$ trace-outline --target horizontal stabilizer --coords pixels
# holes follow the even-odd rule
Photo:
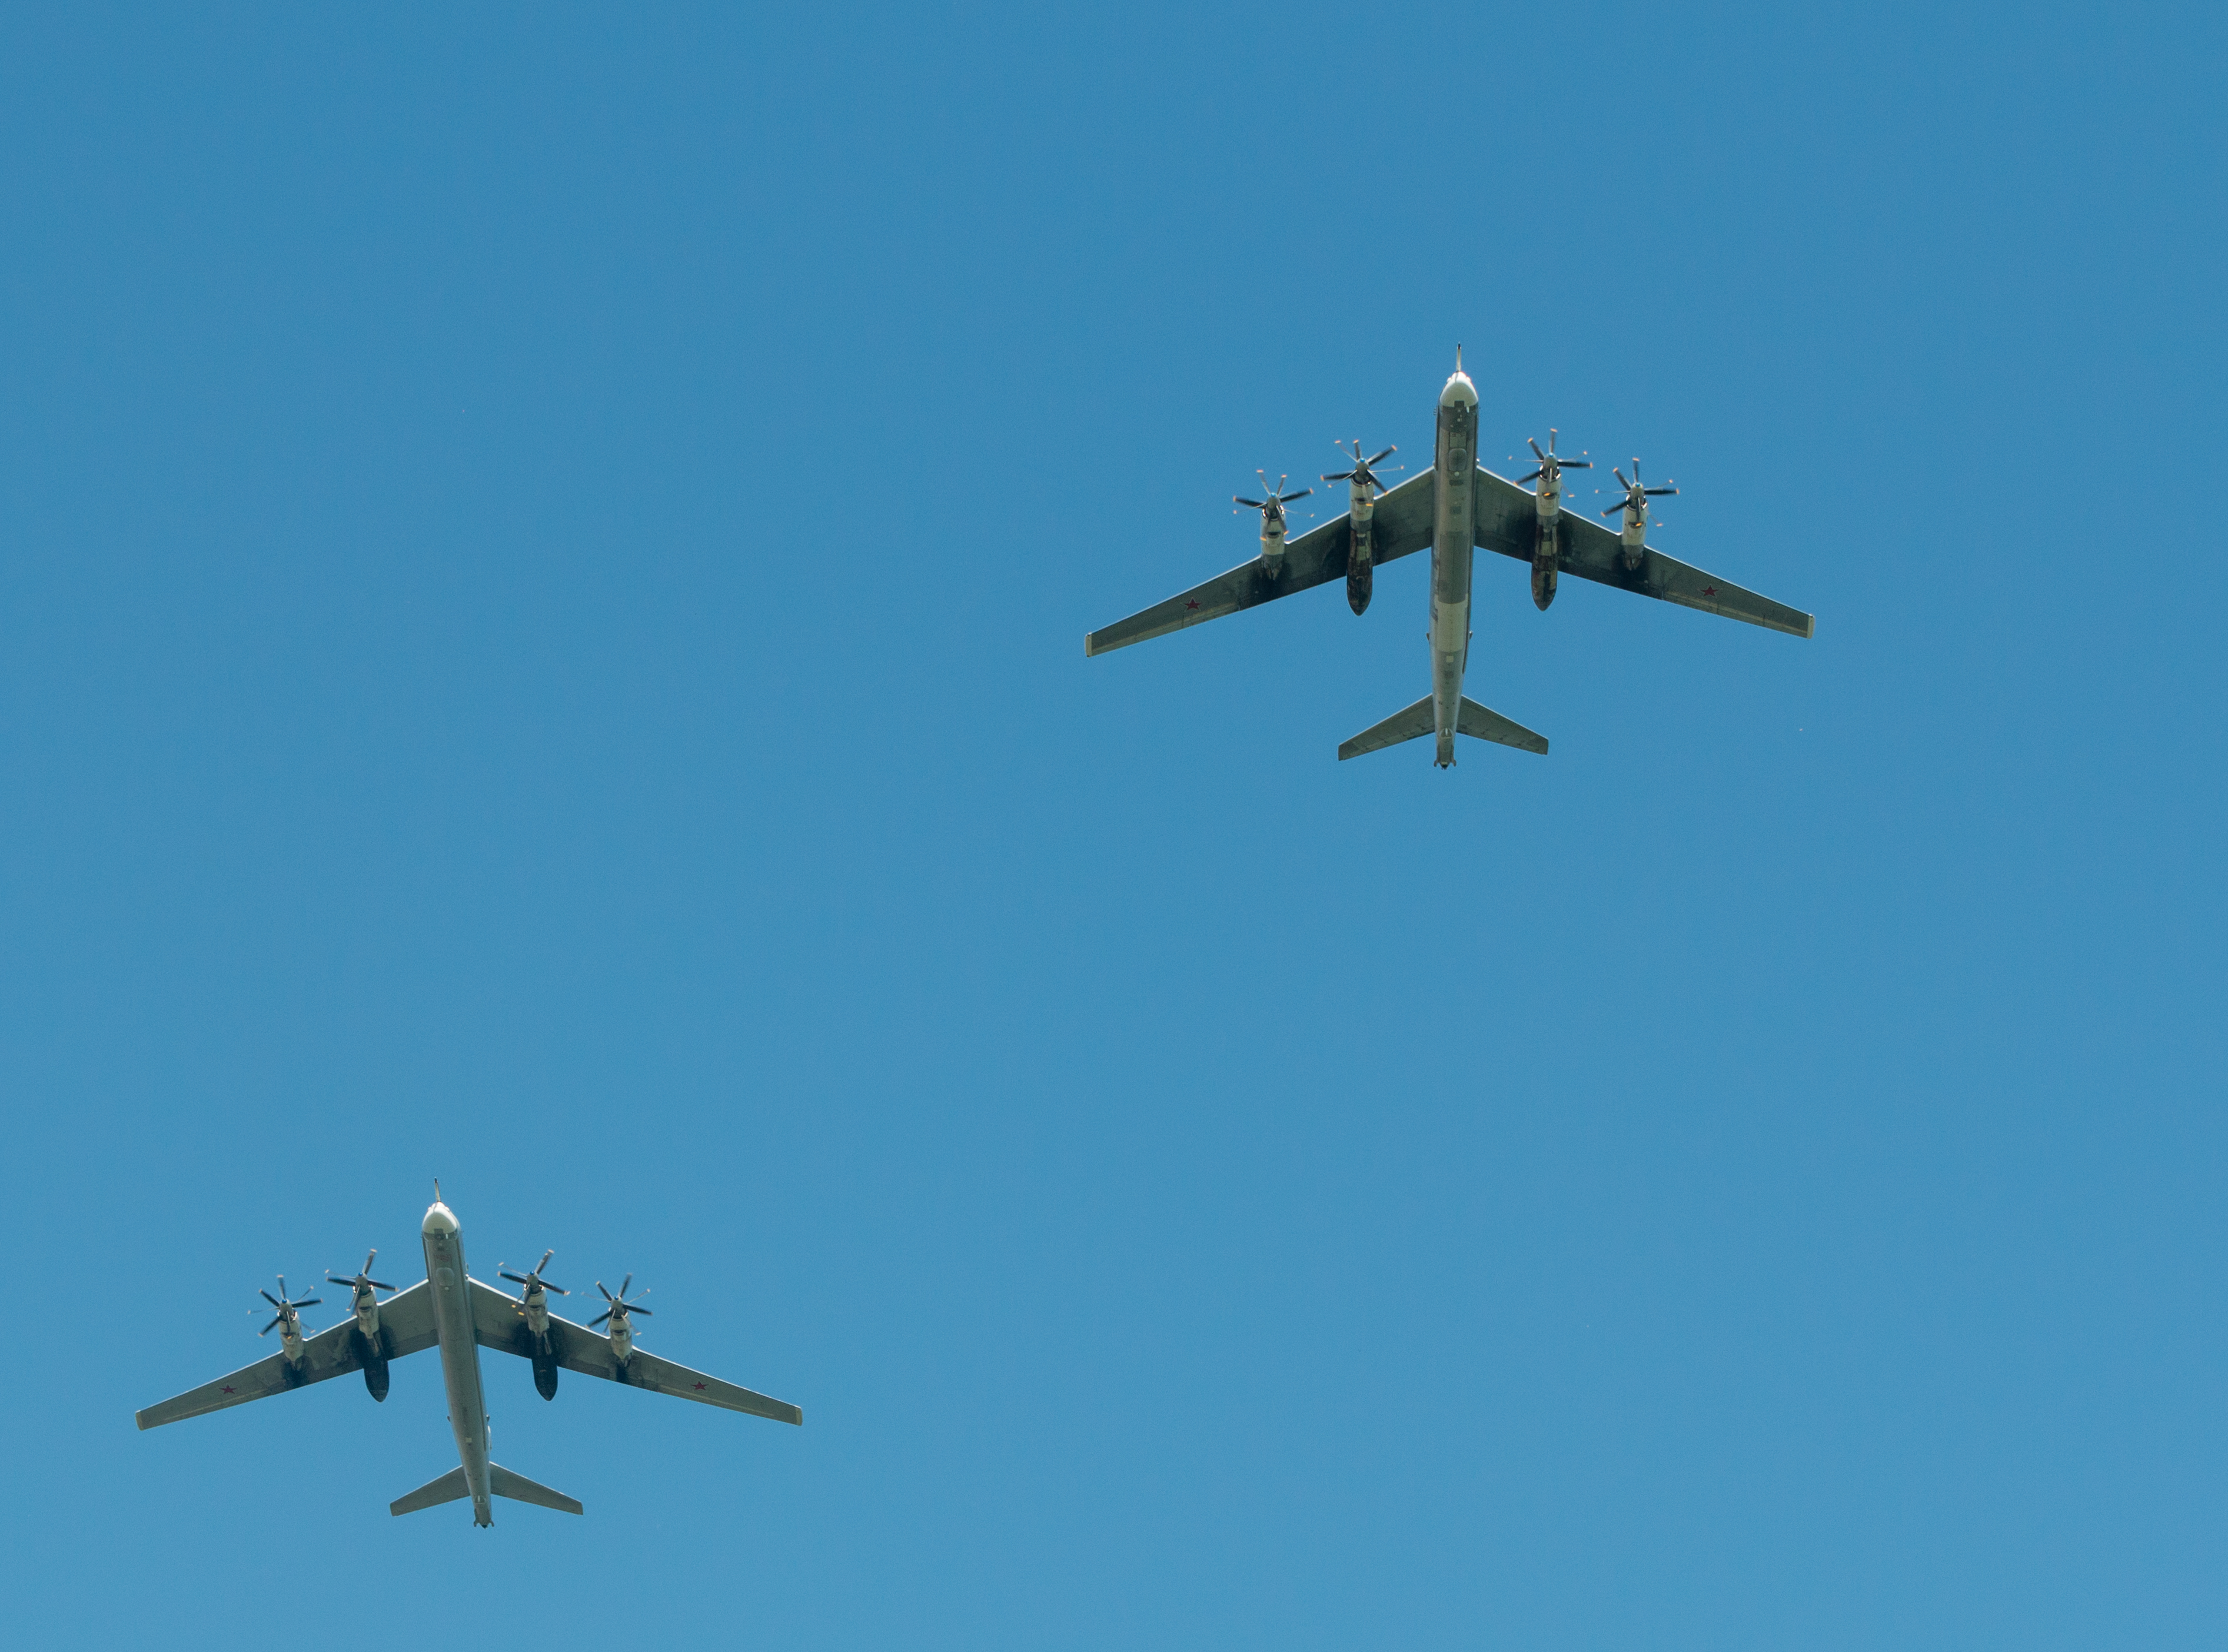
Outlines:
[[[1342,760],[1433,733],[1436,727],[1433,700],[1427,696],[1340,746],[1338,756]],[[1460,703],[1457,729],[1457,733],[1542,755],[1548,751],[1548,740],[1540,735],[1465,697]]]
[[[494,1495],[578,1515],[585,1512],[579,1502],[529,1480],[490,1462],[489,1465],[490,1490]]]
[[[397,1516],[466,1497],[470,1493],[464,1469],[461,1465],[391,1503],[390,1513]]]
[[[1540,754],[1546,754],[1550,745],[1546,738],[1465,697],[1461,701],[1457,725],[1457,733]]]
[[[1341,761],[1434,733],[1435,727],[1433,701],[1428,696],[1343,743],[1337,752]]]

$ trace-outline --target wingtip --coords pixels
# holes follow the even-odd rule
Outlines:
[[[1805,615],[1806,627],[1802,636],[1807,639],[1815,637],[1815,632],[1816,619],[1815,615]]]

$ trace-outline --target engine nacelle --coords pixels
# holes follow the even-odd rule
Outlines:
[[[536,1390],[546,1401],[554,1399],[558,1387],[559,1368],[554,1359],[536,1354],[532,1361],[533,1374]]]
[[[1646,523],[1643,512],[1627,508],[1622,534],[1622,559],[1627,573],[1638,573],[1644,559]]]
[[[1370,603],[1373,580],[1373,503],[1367,485],[1358,483],[1354,487],[1349,515],[1351,533],[1347,582],[1349,607],[1355,615],[1362,615]]]
[[[1261,555],[1271,579],[1274,580],[1280,575],[1286,540],[1286,527],[1282,511],[1264,512],[1260,536]]]
[[[375,1354],[364,1360],[362,1368],[366,1389],[375,1402],[383,1402],[389,1391],[389,1370],[387,1360]]]
[[[1531,581],[1533,599],[1537,608],[1545,612],[1555,598],[1559,563],[1560,486],[1559,475],[1548,469],[1542,476],[1535,501],[1536,526]]]

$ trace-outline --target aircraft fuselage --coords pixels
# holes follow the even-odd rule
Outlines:
[[[1437,765],[1451,766],[1470,631],[1469,613],[1474,539],[1474,504],[1478,402],[1473,383],[1459,368],[1444,388],[1437,407],[1435,455],[1436,495],[1429,635],[1432,657],[1432,693]]]
[[[491,1526],[489,1426],[459,1225],[446,1205],[437,1202],[426,1213],[421,1233],[451,1423],[477,1526]]]

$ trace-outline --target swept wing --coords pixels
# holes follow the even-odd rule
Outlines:
[[[1260,557],[1086,637],[1086,656],[1093,656],[1286,596],[1345,576],[1351,547],[1351,518],[1342,514],[1286,542],[1280,572],[1272,578]],[[1373,566],[1425,549],[1431,543],[1436,497],[1434,473],[1428,470],[1409,478],[1375,500],[1371,544]]]
[[[1580,578],[1807,638],[1815,634],[1815,617],[1716,577],[1648,547],[1636,571],[1625,568],[1621,536],[1591,519],[1565,509],[1559,518],[1560,571]],[[1533,557],[1537,509],[1534,495],[1479,466],[1475,493],[1474,536],[1476,546],[1529,563]]]
[[[361,1344],[353,1316],[305,1340],[301,1361],[292,1365],[281,1352],[136,1413],[138,1428],[144,1430],[279,1393],[362,1369]],[[379,1305],[385,1356],[395,1360],[433,1346],[438,1342],[429,1285],[421,1280]]]
[[[549,1341],[557,1365],[581,1373],[775,1420],[802,1425],[801,1408],[691,1369],[636,1347],[623,1366],[617,1358],[606,1336],[551,1314],[549,1317]],[[520,1300],[474,1279],[469,1282],[476,1337],[481,1345],[531,1360],[536,1353]]]

